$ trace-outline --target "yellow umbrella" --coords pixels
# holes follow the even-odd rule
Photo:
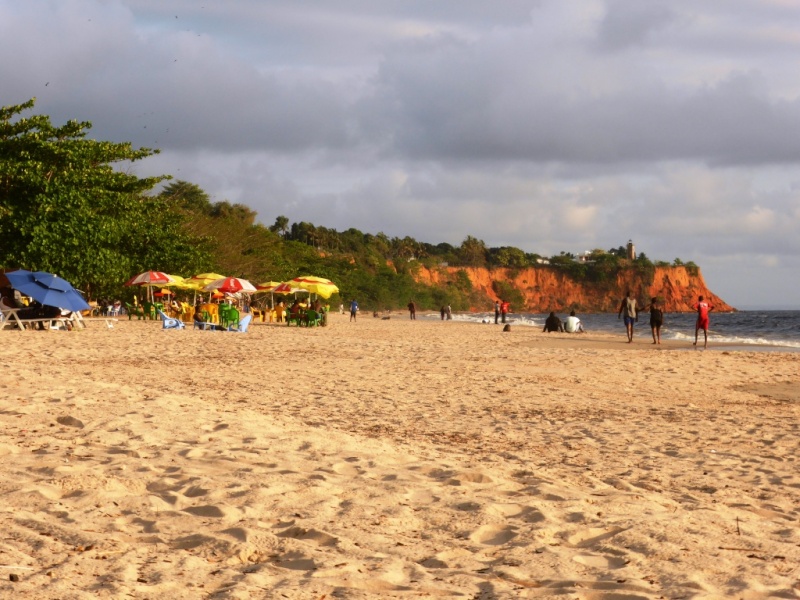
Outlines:
[[[314,276],[301,276],[288,281],[291,286],[300,288],[316,294],[326,299],[330,298],[333,294],[339,292],[338,287],[330,280]]]
[[[212,282],[221,279],[223,279],[227,276],[214,273],[203,273],[201,274],[195,275],[186,280],[193,283],[202,283],[203,286],[207,285]]]

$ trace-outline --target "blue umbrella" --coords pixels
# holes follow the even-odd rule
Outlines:
[[[71,311],[90,310],[90,306],[80,294],[66,281],[56,275],[44,272],[32,272],[25,269],[4,273],[12,287],[21,293],[32,298],[44,306],[51,306]]]

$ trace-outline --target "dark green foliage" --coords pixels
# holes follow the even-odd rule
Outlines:
[[[492,286],[494,292],[497,298],[510,303],[512,310],[518,312],[524,309],[525,305],[525,300],[522,293],[508,281],[493,281]]]
[[[117,163],[141,160],[156,152],[146,148],[134,150],[129,143],[114,143],[85,139],[90,123],[71,121],[60,127],[52,125],[48,116],[21,117],[22,113],[34,107],[34,99],[23,104],[0,108],[0,264],[6,268],[20,267],[57,273],[77,286],[95,296],[113,291],[138,270],[151,269],[175,271],[199,267],[209,262],[204,241],[192,238],[183,231],[180,218],[165,201],[143,195],[167,176],[141,179],[112,166]]]

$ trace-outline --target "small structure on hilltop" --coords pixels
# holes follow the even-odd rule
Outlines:
[[[627,244],[626,250],[627,254],[626,255],[627,259],[632,261],[636,259],[636,256],[635,247],[632,241],[630,239]]]

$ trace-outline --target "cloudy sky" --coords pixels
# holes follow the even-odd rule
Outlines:
[[[651,259],[696,261],[711,289],[738,308],[800,306],[800,4],[795,0],[433,0],[0,0],[0,102],[6,106],[37,97],[36,113],[49,114],[58,125],[71,118],[93,122],[92,136],[161,150],[161,154],[134,165],[138,175],[167,174],[202,186],[214,199],[245,203],[258,211],[261,222],[272,224],[278,214],[341,230],[346,228],[457,245],[470,234],[493,246],[510,245],[544,255],[616,247],[632,239]]]

